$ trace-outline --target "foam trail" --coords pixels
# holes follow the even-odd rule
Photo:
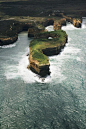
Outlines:
[[[82,28],[86,28],[86,17],[82,17]]]
[[[20,76],[24,81],[24,82],[29,83],[35,82],[34,78],[35,74],[29,70],[28,71],[27,67],[29,63],[28,57],[24,55],[23,55],[20,61],[19,62],[18,69],[18,73]]]
[[[68,25],[62,27],[62,29],[66,31],[67,30],[71,30],[80,29],[75,27],[73,27],[75,26],[70,23],[66,24]]]
[[[1,48],[11,48],[16,46],[16,43],[13,44],[1,46],[0,47]]]
[[[68,36],[68,42],[72,41],[71,40],[70,36],[69,38]]]

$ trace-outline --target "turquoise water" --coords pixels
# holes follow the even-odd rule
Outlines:
[[[0,48],[0,129],[86,129],[86,30],[85,25],[84,23],[81,29],[76,29],[73,25],[69,24],[66,25],[68,26],[61,28],[66,31],[68,35],[68,42],[65,47],[59,55],[50,57],[49,58],[51,66],[50,67],[51,75],[49,76],[42,83],[42,78],[39,78],[38,76],[27,69],[27,65],[29,64],[27,54],[29,51],[29,47],[28,47],[31,39],[27,37],[27,32],[22,32],[24,33],[19,34],[19,38],[17,42],[15,44],[7,46],[4,46]]]

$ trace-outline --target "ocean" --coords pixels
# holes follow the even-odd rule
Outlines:
[[[84,17],[82,23],[82,28],[75,28],[71,23],[67,23],[67,25],[62,27],[63,31],[64,29],[68,35],[68,42],[65,47],[61,52],[59,55],[57,55],[49,57],[51,74],[44,79],[44,80],[34,73],[27,69],[27,67],[29,63],[27,54],[29,53],[29,46],[30,42],[32,39],[27,37],[28,36],[27,32],[23,32],[19,34],[18,41],[13,44],[6,46],[4,46],[0,47],[0,129],[86,129],[86,20]],[[52,26],[50,26],[48,30],[52,30]]]

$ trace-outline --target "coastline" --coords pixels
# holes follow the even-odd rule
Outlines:
[[[34,73],[39,74],[40,76],[44,77],[50,74],[49,66],[50,66],[50,64],[48,58],[46,56],[58,55],[61,52],[61,49],[63,49],[67,41],[67,35],[65,37],[63,36],[63,37],[60,37],[61,35],[59,36],[59,34],[64,32],[60,32],[62,26],[65,26],[66,25],[66,21],[70,21],[75,26],[79,28],[81,27],[81,21],[76,19],[73,19],[62,14],[62,16],[63,18],[60,19],[60,20],[57,20],[55,18],[48,18],[48,19],[44,19],[40,22],[40,21],[28,21],[28,22],[19,22],[19,21],[14,21],[14,20],[12,20],[10,21],[9,19],[8,22],[9,23],[9,30],[4,31],[7,32],[7,37],[4,38],[4,37],[3,38],[2,37],[0,38],[0,44],[2,47],[3,45],[8,45],[8,44],[11,44],[14,43],[18,39],[18,33],[22,32],[23,31],[26,30],[27,31],[28,30],[28,37],[34,37],[34,40],[31,40],[34,41],[35,40],[37,45],[37,42],[39,42],[39,39],[40,39],[40,42],[42,41],[43,38],[45,40],[45,43],[44,43],[46,47],[45,48],[42,48],[42,50],[40,48],[39,51],[41,51],[41,55],[42,55],[43,52],[43,55],[47,55],[42,57],[42,56],[40,56],[40,52],[38,52],[38,49],[37,52],[35,53],[35,56],[37,54],[39,55],[40,59],[37,58],[34,61],[33,54],[32,54],[32,51],[30,47],[30,53],[29,53],[29,66],[27,68],[34,72]],[[53,25],[54,31],[53,32],[47,32],[47,30],[45,29],[45,26],[48,26],[48,25]],[[53,42],[53,39],[55,39],[54,43],[56,43],[57,42],[57,45],[56,44],[53,44],[53,46],[52,45],[49,46],[49,45],[47,46],[47,43],[52,41]],[[45,62],[47,62],[47,63],[42,63],[40,64],[40,60],[41,60],[41,58],[43,58],[45,60]],[[52,40],[47,40],[49,37],[52,37],[53,38]],[[59,40],[59,46],[58,46],[58,42],[57,41]],[[60,41],[64,37],[63,41]],[[57,34],[56,32],[58,31],[59,33]],[[14,34],[16,35],[13,37]],[[12,23],[10,24],[10,22]],[[38,41],[36,41],[38,39]],[[51,48],[50,46],[52,46]],[[5,34],[6,35],[6,33]],[[11,36],[9,37],[9,36]],[[37,49],[35,48],[35,49]],[[55,34],[54,34],[55,33]],[[45,39],[46,39],[46,40]],[[57,41],[56,41],[57,40]],[[30,43],[31,44],[31,43]],[[52,43],[51,43],[52,44]],[[38,53],[39,53],[39,54]]]
[[[34,37],[34,40],[39,39],[41,43],[42,38],[45,38],[46,39],[50,37],[55,38],[55,36],[51,35],[47,35],[48,33],[46,29],[45,28],[46,26],[53,25],[54,31],[54,32],[60,30],[62,26],[65,26],[67,21],[72,23],[75,27],[79,28],[81,27],[81,23],[82,21],[80,15],[71,15],[67,14],[63,11],[57,11],[53,10],[47,11],[47,9],[45,13],[43,12],[38,18],[38,12],[34,18],[32,13],[31,16],[11,16],[11,14],[9,14],[8,19],[5,20],[5,18],[3,21],[4,15],[1,22],[0,20],[1,31],[0,29],[0,46],[12,44],[18,39],[18,34],[23,31],[28,31],[28,37]],[[47,76],[45,75],[50,74],[49,69],[50,64],[49,63],[48,58],[45,59],[48,61],[46,64],[40,66],[39,63],[41,61],[34,60],[32,57],[31,51],[30,49],[29,60],[30,63],[28,67],[29,68],[34,72],[37,73],[42,76]],[[59,49],[57,44],[57,47],[56,45],[50,48],[49,46],[40,50],[44,55],[49,56],[54,55],[58,55],[61,51],[62,47],[63,49],[67,41],[67,36],[64,43],[63,41],[63,44],[60,44]],[[46,37],[43,37],[45,35],[40,36],[40,38],[37,37],[37,34],[41,34],[42,33],[46,33]],[[4,8],[7,5],[5,5],[6,3],[1,2],[1,6],[2,4]],[[17,4],[22,3],[24,2],[17,2]],[[8,2],[11,4],[11,7],[13,3],[11,2],[12,3]],[[15,4],[16,7],[16,2],[14,2]],[[44,71],[45,68],[45,73]],[[43,72],[38,72],[41,71]],[[27,3],[26,1],[25,3]],[[4,29],[3,27],[4,25]],[[7,4],[8,6],[8,3]],[[58,41],[58,38],[57,39]],[[47,41],[48,43],[48,40]]]

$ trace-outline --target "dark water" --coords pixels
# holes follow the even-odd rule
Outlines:
[[[85,24],[83,25],[81,29],[77,29],[70,24],[66,25],[68,26],[62,28],[67,32],[69,38],[65,48],[60,55],[56,56],[49,57],[51,68],[50,66],[51,73],[50,77],[47,77],[43,83],[41,79],[39,79],[35,74],[28,70],[27,71],[28,59],[27,54],[29,49],[28,47],[31,39],[28,39],[26,31],[20,34],[19,35],[19,39],[14,45],[6,46],[2,47],[4,48],[0,48],[0,129],[86,129],[86,31]]]

